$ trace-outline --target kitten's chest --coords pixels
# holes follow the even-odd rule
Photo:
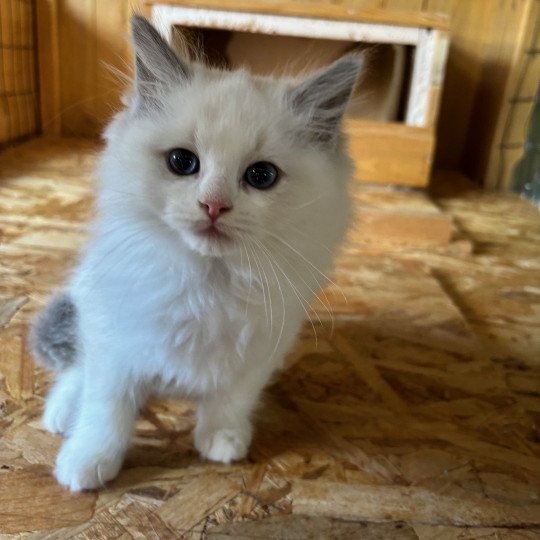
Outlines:
[[[245,355],[247,346],[256,326],[257,316],[252,310],[257,308],[251,305],[251,314],[245,300],[232,293],[227,289],[219,290],[208,287],[192,287],[173,298],[164,306],[163,315],[159,326],[165,334],[163,339],[175,356],[180,356],[185,359],[189,357],[193,361],[209,361],[217,356],[228,361],[241,360]]]

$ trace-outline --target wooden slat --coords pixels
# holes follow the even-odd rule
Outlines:
[[[450,37],[448,32],[440,30],[435,30],[435,49],[434,62],[430,84],[426,116],[425,127],[436,128],[440,109],[443,89],[445,78],[450,41]]]
[[[58,0],[42,0],[37,3],[37,33],[40,93],[40,115],[42,133],[47,136],[59,136],[61,132],[61,112],[60,95],[61,89],[58,14]]]
[[[221,10],[204,9],[175,6],[156,5],[153,9],[153,19],[159,30],[170,41],[171,28],[176,24],[191,27],[199,27],[270,35],[274,34],[321,39],[323,42],[328,39],[366,43],[393,43],[405,45],[421,45],[421,39],[429,30],[401,26],[379,25],[353,21],[345,21],[323,20],[313,17],[309,18],[268,14],[236,12]]]
[[[501,180],[499,188],[505,191],[510,191],[514,182],[515,168],[518,162],[524,155],[524,145],[516,145],[518,146],[508,148],[502,147],[498,150],[497,168],[499,168],[495,171],[497,175]]]
[[[356,165],[356,178],[361,182],[405,185],[418,187],[427,185],[430,172],[434,140],[434,136],[431,130],[394,123],[383,123],[354,120],[346,120],[345,129],[350,138],[349,148]]]
[[[365,0],[351,0],[337,4],[329,2],[311,2],[307,0],[261,0],[257,2],[252,2],[248,0],[229,0],[225,3],[221,0],[169,0],[163,4],[213,9],[225,9],[233,11],[264,13],[344,20],[372,23],[447,29],[447,20],[445,16],[437,15],[432,15],[423,11],[383,9],[379,1]],[[155,1],[145,1],[149,5],[154,5],[160,3]],[[412,6],[416,6],[415,0]]]
[[[1,59],[0,68],[2,71],[3,91],[6,95],[1,98],[3,102],[6,113],[6,131],[4,135],[4,139],[0,142],[7,142],[13,140],[16,136],[15,124],[17,115],[13,105],[13,101],[10,97],[14,83],[13,78],[13,54],[9,47],[12,45],[13,37],[12,39],[13,31],[11,24],[11,6],[7,0],[0,0],[2,17],[0,17],[0,24],[2,27],[2,43],[3,47],[0,49]]]
[[[0,146],[36,133],[37,93],[34,74],[36,67],[36,56],[33,47],[34,40],[33,33],[33,4],[25,0],[0,0]]]
[[[28,1],[24,1],[20,3],[21,11],[22,9],[21,20],[21,28],[20,32],[21,36],[21,43],[26,46],[31,47],[35,46],[34,23],[34,15],[33,11],[34,9],[35,3]]]
[[[97,74],[99,62],[97,54],[96,0],[67,0],[59,4],[58,18],[60,62],[61,105],[62,115],[62,135],[98,136],[100,132],[100,120],[96,110],[96,104],[99,93],[97,85]]]
[[[26,40],[21,33],[21,21],[22,17],[21,10],[21,1],[13,0],[9,3],[9,11],[8,11],[10,19],[9,23],[12,30],[11,37],[9,45],[16,47],[22,46]]]
[[[540,48],[533,53],[532,49],[523,60],[523,73],[520,75],[523,77],[518,85],[516,96],[520,98],[534,98],[537,93],[540,89]]]
[[[490,122],[492,130],[492,138],[488,144],[474,150],[479,154],[475,158],[478,170],[483,174],[486,186],[492,189],[509,189],[512,181],[509,162],[515,162],[515,152],[512,152],[512,159],[507,159],[510,152],[501,150],[503,144],[507,143],[508,132],[511,122],[509,122],[514,100],[519,96],[521,88],[526,89],[524,93],[533,92],[534,85],[528,77],[535,78],[534,69],[540,70],[540,60],[535,66],[534,59],[529,54],[535,37],[533,33],[540,15],[540,3],[535,0],[524,0],[520,3],[522,10],[516,13],[505,13],[501,15],[513,16],[518,19],[519,25],[515,28],[505,25],[499,30],[504,33],[503,41],[506,45],[506,54],[511,53],[511,61],[507,67],[507,78],[499,97],[498,108],[494,109],[493,98],[491,99]],[[483,111],[481,107],[477,113],[481,120],[486,119],[485,104]],[[524,129],[515,124],[511,127],[514,133]],[[488,94],[493,91],[487,85],[484,89],[484,95]],[[473,117],[473,122],[479,120]],[[540,77],[540,72],[535,76]],[[481,93],[479,99],[483,98]]]
[[[457,4],[462,0],[424,0],[423,5],[423,9],[427,12],[433,14],[437,14],[446,16],[450,19],[454,11],[457,7]]]
[[[455,1],[452,5],[445,0],[436,1],[429,0],[429,10],[450,10],[450,36],[451,42],[446,72],[437,133],[438,142],[435,159],[438,167],[449,169],[460,168],[469,128],[469,119],[474,106],[474,97],[482,79],[482,66],[486,50],[486,42],[491,41],[495,44],[495,38],[488,35],[486,25],[494,17],[491,0],[475,0],[471,2]]]
[[[405,12],[426,12],[423,9],[423,0],[381,0],[381,8],[389,10],[395,10]]]
[[[533,108],[533,102],[531,99],[530,101],[516,102],[512,104],[508,114],[507,125],[503,136],[502,145],[506,146],[519,144],[523,145],[527,137],[530,127],[530,123],[529,123]]]
[[[119,8],[116,2],[104,2],[96,1],[95,25],[99,32],[99,37],[97,41],[95,54],[97,59],[96,82],[96,99],[91,104],[98,122],[97,131],[101,128],[101,118],[109,121],[113,113],[121,107],[120,97],[126,90],[127,82],[114,72],[115,69],[127,74],[131,73],[131,66],[132,58],[129,43],[129,18],[130,14],[127,2]]]

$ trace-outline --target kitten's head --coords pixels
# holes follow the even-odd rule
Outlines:
[[[106,132],[108,143],[103,161],[101,203],[104,208],[116,208],[121,212],[134,209],[176,233],[180,242],[202,255],[223,257],[274,238],[290,241],[302,233],[304,242],[315,234],[331,245],[343,235],[347,217],[347,180],[351,173],[350,162],[343,148],[340,123],[361,66],[361,58],[349,55],[301,81],[255,77],[244,71],[226,71],[214,69],[180,58],[144,18],[134,16],[132,24],[136,64],[135,88],[128,108],[117,116]]]

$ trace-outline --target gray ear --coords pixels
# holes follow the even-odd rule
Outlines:
[[[292,91],[292,104],[295,111],[307,117],[307,133],[311,139],[324,144],[333,144],[339,132],[339,126],[361,69],[364,61],[362,56],[350,54],[343,57],[309,77]]]
[[[190,78],[190,70],[188,65],[181,61],[164,39],[146,18],[137,15],[132,17],[131,22],[135,59],[135,66],[136,72],[135,85],[140,104],[144,109],[153,106],[159,106],[159,97],[169,85]]]

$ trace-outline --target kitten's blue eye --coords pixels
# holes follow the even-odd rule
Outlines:
[[[274,185],[277,181],[279,176],[278,170],[272,163],[261,161],[251,165],[245,170],[244,179],[248,184],[257,189],[262,190],[267,189]]]
[[[197,173],[199,170],[200,165],[198,157],[194,153],[189,150],[180,148],[177,148],[170,151],[168,155],[168,166],[172,172],[178,175],[191,175]]]

